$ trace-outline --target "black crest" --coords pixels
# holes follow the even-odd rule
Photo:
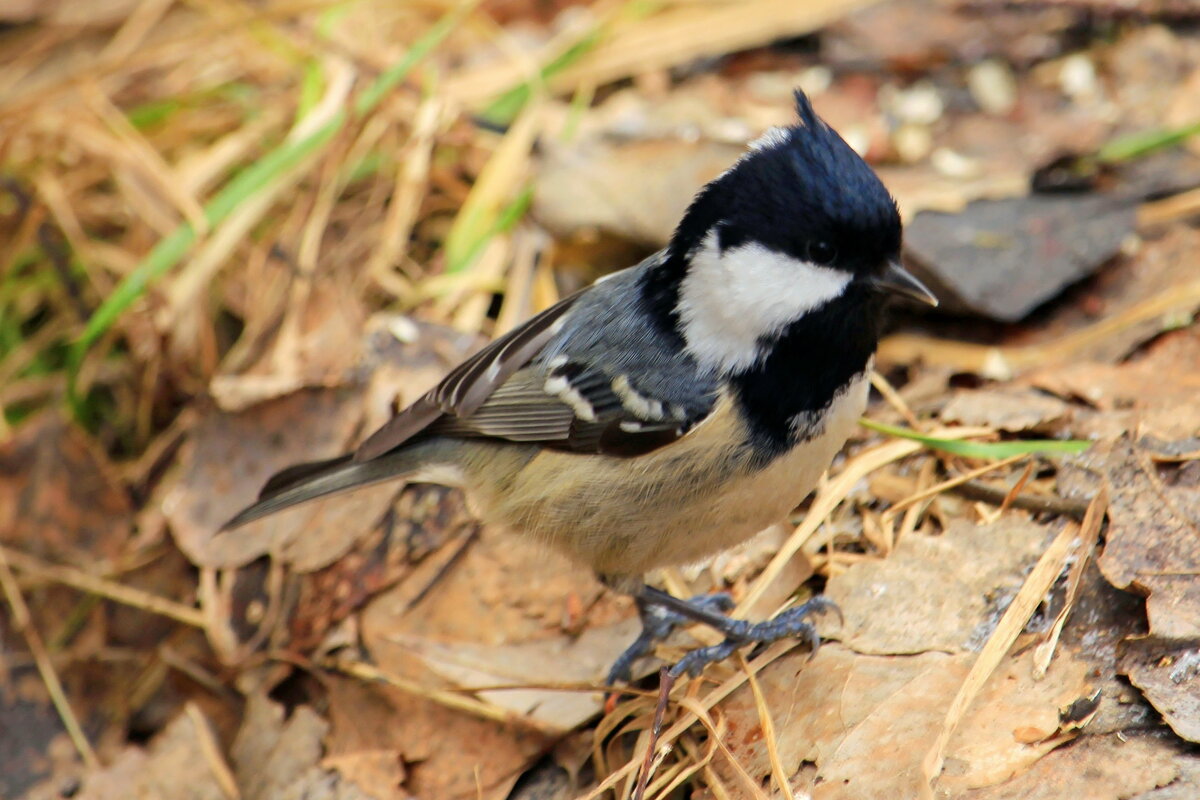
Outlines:
[[[872,270],[899,250],[900,222],[895,203],[874,172],[838,134],[817,115],[805,93],[796,90],[795,97],[799,124],[770,132],[730,170],[704,188],[685,215],[672,240],[672,250],[692,249],[715,225],[723,250],[752,240],[777,251],[806,260],[825,260],[809,256],[815,242],[823,242],[830,246],[829,265],[855,272]]]

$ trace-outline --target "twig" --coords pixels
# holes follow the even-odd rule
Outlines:
[[[1088,508],[1088,502],[1054,495],[1047,496],[1022,493],[1014,496],[1009,504],[1011,507],[1029,511],[1064,515],[1078,520],[1083,518]],[[949,488],[950,491],[967,499],[984,502],[993,505],[1000,506],[1008,495],[1008,491],[990,486],[977,480],[969,480],[963,483]]]
[[[698,721],[707,729],[709,736],[713,739],[731,767],[745,785],[750,797],[754,800],[768,800],[767,796],[743,765],[738,761],[725,740],[726,725],[718,726],[709,713],[713,707],[706,705],[694,697],[685,697],[680,699],[679,705],[695,714]],[[752,673],[746,672],[747,677]]]
[[[715,741],[709,740],[707,750],[703,755],[698,757],[681,747],[691,758],[692,763],[684,765],[668,782],[663,782],[664,785],[652,787],[654,791],[654,796],[659,798],[672,797],[674,792],[694,775],[708,767],[719,750]]]
[[[869,377],[871,384],[881,395],[905,420],[912,429],[922,431],[924,427],[900,394],[882,374],[875,370],[870,370]]]
[[[1069,570],[1067,580],[1067,587],[1063,605],[1044,641],[1035,648],[1033,672],[1035,678],[1041,679],[1047,671],[1066,620],[1073,609],[1086,567],[1094,551],[1108,506],[1109,500],[1107,487],[1103,487],[1089,505],[1080,529],[1079,543],[1076,552],[1076,557]]]
[[[1028,482],[1033,473],[1035,462],[1031,459],[1027,464],[1021,475],[1009,491],[1008,491],[997,512],[1001,514],[1009,508],[1016,497],[1021,494],[1022,490]]]
[[[62,584],[116,602],[170,618],[187,625],[199,628],[204,628],[204,618],[201,610],[137,589],[66,566],[49,564],[25,553],[0,546],[0,559],[24,573],[34,577]]]
[[[240,800],[241,795],[234,775],[223,757],[218,743],[210,726],[197,705],[193,702],[188,702],[185,707],[185,712],[195,728],[200,750],[208,764],[221,791],[231,800]]]
[[[747,681],[754,698],[761,725],[771,767],[777,784],[784,800],[794,800],[788,773],[784,766],[779,753],[778,741],[774,724],[766,698],[762,691],[757,678],[750,669],[744,655],[738,652],[738,662],[747,676]]]
[[[1080,529],[1076,523],[1068,522],[1039,559],[979,654],[948,708],[938,736],[921,763],[925,778],[931,785],[941,772],[944,762],[946,746],[970,705],[1010,648],[1062,570]]]
[[[88,769],[98,769],[100,763],[67,699],[64,689],[42,640],[32,622],[31,615],[9,566],[5,550],[0,547],[0,586],[12,611],[13,627],[23,634],[53,703],[72,741]]]
[[[972,372],[990,378],[1007,379],[1016,373],[1047,364],[1066,361],[1084,349],[1139,324],[1159,319],[1170,311],[1190,310],[1200,304],[1200,279],[1169,288],[1080,330],[1043,344],[1016,346],[996,346],[964,342],[905,333],[891,335],[880,343],[877,353],[879,362],[887,364],[910,364],[920,361],[929,365],[950,367],[960,371]]]
[[[920,491],[896,503],[884,512],[886,516],[893,517],[901,511],[924,500],[931,498],[945,491],[954,489],[990,472],[1006,467],[1029,456],[1022,454],[992,463],[947,480]]]
[[[633,794],[633,800],[644,800],[645,792],[655,765],[655,753],[662,730],[662,725],[671,690],[675,682],[675,678],[667,667],[662,667],[660,671],[660,685],[659,694],[645,756],[638,776],[635,790]]]
[[[748,672],[738,672],[711,691],[701,700],[682,700],[681,704],[689,713],[684,714],[659,738],[664,745],[673,742],[700,720],[698,712],[710,709],[746,683]],[[633,773],[641,762],[631,760],[607,776],[599,785],[574,800],[596,800]],[[750,671],[757,673],[796,646],[798,640],[783,640],[776,643],[750,662]],[[727,752],[727,748],[718,739],[717,743],[723,752]]]
[[[1139,228],[1158,226],[1200,214],[1200,188],[1196,188],[1159,200],[1146,202],[1140,205],[1137,210],[1137,222]]]
[[[555,729],[534,719],[477,699],[466,693],[427,686],[363,662],[340,659],[330,659],[322,662],[321,666],[368,682],[381,683],[450,708],[504,724],[510,724],[547,733],[558,733]]]
[[[861,453],[850,460],[839,474],[820,487],[804,520],[781,547],[752,585],[733,612],[733,617],[740,617],[753,607],[830,514],[838,507],[862,478],[887,464],[920,451],[925,446],[919,442],[906,439],[891,440]],[[990,428],[971,428],[963,427],[934,430],[931,435],[944,438],[968,438],[992,433]]]

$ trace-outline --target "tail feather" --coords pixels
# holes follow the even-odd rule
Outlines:
[[[402,449],[365,462],[354,462],[350,454],[323,461],[305,463],[289,467],[272,476],[263,487],[257,502],[243,510],[223,525],[221,531],[228,531],[298,504],[383,481],[411,475],[424,465],[423,447]]]
[[[274,474],[269,478],[260,491],[258,500],[262,501],[280,493],[310,477],[315,478],[349,462],[352,457],[350,453],[330,459],[302,463],[290,466]]]

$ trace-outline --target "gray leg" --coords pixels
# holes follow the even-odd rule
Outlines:
[[[630,682],[634,662],[649,653],[657,642],[664,641],[677,627],[694,622],[690,617],[644,599],[640,593],[634,596],[642,623],[642,630],[638,637],[615,661],[608,675],[607,684],[613,686],[620,682]],[[721,616],[720,612],[730,610],[734,604],[732,597],[727,593],[697,595],[684,602],[691,608]]]
[[[676,677],[685,673],[696,675],[708,664],[728,658],[739,648],[747,645],[767,643],[790,637],[804,638],[814,653],[821,639],[808,619],[811,615],[831,611],[841,614],[834,603],[822,597],[815,598],[768,621],[757,623],[731,618],[722,613],[732,607],[732,599],[726,594],[704,595],[685,601],[649,586],[644,586],[634,595],[643,624],[642,632],[632,645],[618,658],[608,676],[609,686],[629,679],[634,661],[649,652],[655,642],[660,641],[679,625],[689,622],[701,622],[725,635],[725,640],[719,644],[691,651],[669,671]]]

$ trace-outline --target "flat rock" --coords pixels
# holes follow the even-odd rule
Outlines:
[[[1126,197],[1075,195],[1041,195],[971,202],[961,213],[921,212],[908,224],[905,234],[906,260],[915,273],[934,290],[946,311],[979,315],[1003,322],[1016,322],[1071,284],[1086,278],[1113,257],[1135,226],[1135,205]]]

